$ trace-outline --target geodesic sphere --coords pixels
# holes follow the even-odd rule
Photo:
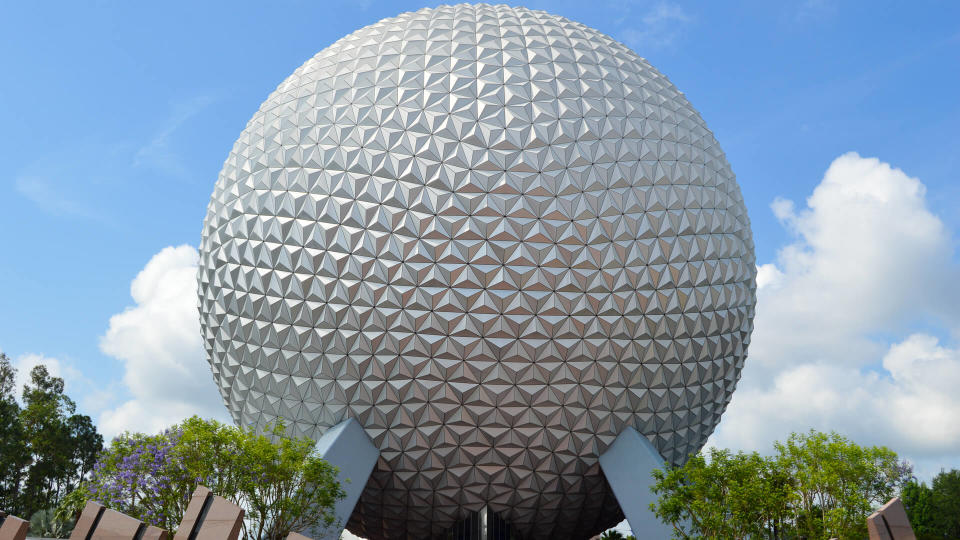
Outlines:
[[[204,223],[199,274],[202,332],[214,376],[236,423],[259,427],[280,417],[296,434],[314,437],[351,416],[361,423],[382,455],[348,524],[354,533],[373,538],[435,538],[469,512],[488,504],[524,538],[584,538],[618,522],[622,515],[598,466],[598,457],[626,426],[634,426],[671,462],[681,462],[705,442],[731,397],[747,352],[755,299],[755,265],[749,221],[736,180],[716,140],[687,100],[663,75],[625,46],[588,27],[542,12],[504,6],[460,5],[402,14],[351,33],[307,61],[270,95],[237,140],[219,176]]]

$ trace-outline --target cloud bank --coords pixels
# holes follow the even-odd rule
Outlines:
[[[103,352],[122,361],[124,368],[123,382],[132,398],[117,406],[102,413],[99,422],[100,430],[108,437],[127,430],[149,432],[156,432],[194,414],[229,421],[207,364],[201,340],[196,301],[196,274],[199,257],[196,248],[184,245],[178,247],[168,247],[153,256],[131,284],[131,294],[135,305],[111,317],[108,330],[101,340],[100,347]]]
[[[884,444],[917,462],[920,473],[934,464],[960,466],[960,396],[954,388],[960,379],[960,350],[940,342],[949,331],[957,332],[957,284],[960,274],[953,259],[954,240],[942,221],[927,208],[923,183],[879,160],[848,153],[834,160],[806,203],[799,211],[791,201],[777,199],[770,207],[795,240],[778,251],[777,261],[759,266],[757,311],[754,334],[743,378],[711,443],[722,447],[767,450],[771,442],[797,430],[836,430],[863,444]]]

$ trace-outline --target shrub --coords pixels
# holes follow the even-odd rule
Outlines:
[[[55,510],[54,508],[37,510],[31,517],[29,521],[29,533],[31,537],[46,538],[68,538],[74,526],[75,520],[62,515]]]

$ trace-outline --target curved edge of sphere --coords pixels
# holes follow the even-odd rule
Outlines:
[[[638,428],[670,462],[679,463],[702,446],[726,409],[746,356],[755,304],[755,262],[749,221],[737,182],[714,136],[680,91],[642,58],[598,31],[544,12],[502,6],[456,5],[405,13],[350,33],[303,64],[269,96],[238,139],[220,173],[204,224],[198,280],[202,332],[212,371],[234,422],[258,428],[281,418],[294,434],[315,437],[349,416],[361,423],[382,454],[348,526],[368,538],[434,537],[486,503],[527,538],[584,538],[623,519],[596,460],[626,425]]]

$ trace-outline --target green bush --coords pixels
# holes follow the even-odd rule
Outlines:
[[[44,538],[68,538],[74,527],[75,521],[68,516],[64,516],[56,511],[56,509],[51,508],[39,510],[32,515],[29,521],[29,535],[33,537]]]

